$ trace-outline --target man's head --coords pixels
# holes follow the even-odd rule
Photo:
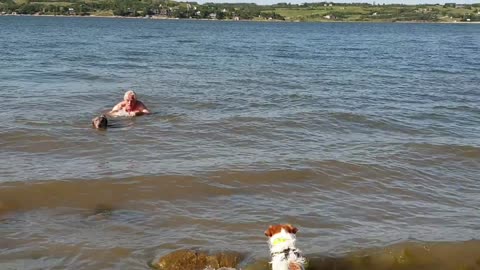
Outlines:
[[[133,108],[135,104],[137,99],[136,98],[136,93],[132,90],[128,90],[124,95],[124,100],[126,103],[126,105],[127,109],[131,109]]]
[[[108,121],[105,115],[101,115],[101,116],[96,117],[93,119],[92,120],[92,126],[97,129],[106,129],[108,124]]]

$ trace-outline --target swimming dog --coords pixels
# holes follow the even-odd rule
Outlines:
[[[106,129],[108,124],[108,121],[105,115],[101,114],[103,115],[96,117],[93,119],[92,120],[92,126],[96,129]]]
[[[306,260],[301,253],[301,251],[295,247],[296,237],[295,235],[298,230],[297,228],[289,224],[281,224],[277,225],[272,225],[265,231],[265,235],[270,238],[268,242],[272,259],[271,263],[272,265],[272,270],[305,270],[304,265]]]

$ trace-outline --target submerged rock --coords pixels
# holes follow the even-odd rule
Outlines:
[[[222,252],[213,254],[209,254],[208,252],[189,250],[179,250],[166,255],[160,258],[157,262],[152,264],[152,267],[161,270],[234,270],[242,259],[240,254],[232,252]]]
[[[97,204],[94,209],[94,215],[111,215],[114,210],[113,206],[105,204]]]
[[[105,204],[97,204],[93,210],[91,217],[95,219],[101,219],[108,218],[111,216],[112,216],[114,210],[113,206]]]

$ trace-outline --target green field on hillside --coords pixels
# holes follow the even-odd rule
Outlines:
[[[277,13],[282,16],[287,20],[296,21],[440,21],[447,21],[460,20],[472,17],[476,18],[480,9],[478,8],[458,8],[438,6],[407,6],[393,5],[371,6],[343,6],[340,4],[333,6],[283,8],[275,8],[267,11]]]

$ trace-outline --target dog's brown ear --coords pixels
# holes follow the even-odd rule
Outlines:
[[[269,227],[264,233],[267,237],[271,237],[273,234],[273,227],[271,224]]]
[[[296,234],[298,230],[298,229],[290,224],[286,224],[285,227],[286,231],[289,233],[291,233]]]

